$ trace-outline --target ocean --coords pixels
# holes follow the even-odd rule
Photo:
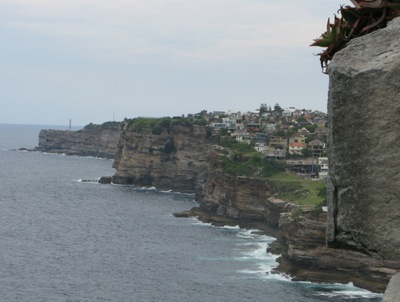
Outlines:
[[[35,152],[17,151],[20,147],[31,148],[37,146],[39,130],[43,128],[63,128],[51,126],[0,125],[0,301],[64,301],[72,302],[95,301],[154,301],[222,302],[263,301],[267,302],[362,301],[381,301],[383,296],[355,287],[351,284],[332,285],[303,282],[292,282],[288,276],[270,273],[276,265],[277,256],[266,253],[266,248],[274,239],[255,230],[229,226],[218,227],[203,223],[195,219],[175,218],[171,213],[189,209],[196,205],[194,195],[117,185],[101,185],[96,182],[101,176],[114,174],[111,160]]]

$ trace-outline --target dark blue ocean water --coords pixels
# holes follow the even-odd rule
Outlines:
[[[0,301],[211,301],[267,301],[275,302],[298,301],[381,301],[381,296],[347,285],[324,285],[309,283],[296,283],[284,276],[269,273],[276,264],[276,257],[266,253],[266,246],[275,239],[261,234],[255,230],[247,230],[236,227],[216,227],[190,219],[179,219],[172,216],[173,212],[189,209],[195,205],[194,196],[168,192],[136,188],[131,186],[101,185],[95,183],[100,176],[113,174],[112,160],[16,151],[20,147],[36,147],[39,130],[45,126],[28,126],[0,125]]]

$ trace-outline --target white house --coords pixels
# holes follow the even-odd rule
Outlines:
[[[320,157],[318,158],[319,172],[319,178],[322,179],[327,177],[328,175],[328,158],[326,157]]]

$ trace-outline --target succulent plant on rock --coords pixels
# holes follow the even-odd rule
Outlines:
[[[348,42],[352,39],[364,35],[381,28],[386,27],[387,22],[400,15],[400,0],[350,0],[354,6],[341,6],[338,11],[340,17],[334,15],[333,24],[328,18],[327,29],[319,38],[314,40],[311,46],[327,47],[324,51],[318,54],[320,57],[321,66],[324,73],[327,73],[327,68],[335,53],[347,46]]]

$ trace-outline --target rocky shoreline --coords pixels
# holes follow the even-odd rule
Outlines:
[[[268,248],[269,252],[279,255],[277,271],[288,274],[295,280],[334,283],[347,283],[352,282],[357,286],[376,292],[383,292],[391,277],[400,270],[399,263],[381,258],[376,255],[353,250],[327,247],[326,238],[327,216],[325,212],[299,206],[276,198],[280,189],[266,179],[230,175],[223,172],[222,165],[226,152],[219,147],[208,145],[204,140],[205,128],[187,128],[179,126],[168,133],[153,135],[139,132],[134,129],[124,129],[129,133],[122,133],[115,151],[116,156],[114,166],[117,170],[116,175],[100,178],[101,183],[133,184],[141,186],[154,186],[160,189],[170,189],[174,191],[195,193],[199,206],[188,211],[173,214],[177,217],[198,217],[201,221],[221,225],[238,225],[244,228],[255,228],[278,239]],[[72,132],[57,132],[43,132],[52,137],[51,141],[54,146]],[[173,154],[162,153],[167,142],[173,142],[176,149]],[[82,150],[80,146],[71,145],[73,150]],[[180,178],[174,179],[175,174],[179,174]],[[74,136],[75,143],[81,141]],[[63,149],[68,148],[68,144],[64,144]],[[94,146],[93,150],[98,150],[99,146]],[[84,137],[87,133],[78,133]],[[186,136],[191,136],[189,141]]]
[[[186,211],[173,213],[175,217],[182,218],[195,217],[204,223],[211,223],[218,226],[227,225],[250,229],[257,229],[266,235],[277,238],[266,251],[279,256],[278,265],[274,272],[288,274],[294,281],[306,281],[320,283],[352,283],[356,286],[378,293],[384,292],[391,277],[399,271],[400,267],[396,262],[371,257],[360,252],[330,248],[325,245],[326,219],[326,214],[320,214],[317,218],[313,212],[306,212],[294,220],[288,212],[282,213],[280,225],[276,229],[264,222],[257,222],[249,220],[240,220],[202,210],[199,206]]]

